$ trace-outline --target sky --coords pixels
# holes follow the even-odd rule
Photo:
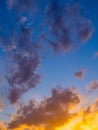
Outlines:
[[[98,8],[97,9],[98,1],[96,0],[37,0],[0,0],[0,130],[66,130],[77,130],[75,129],[84,130],[98,130],[98,85],[98,71],[97,73],[98,63],[98,20],[97,16]]]

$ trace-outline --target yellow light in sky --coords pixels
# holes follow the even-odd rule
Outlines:
[[[86,114],[82,112],[84,111],[80,111],[78,115],[77,114],[77,118],[76,116],[73,120],[69,121],[69,123],[68,123],[63,126],[56,129],[57,130],[98,130],[98,112],[88,113],[88,115],[83,115]]]

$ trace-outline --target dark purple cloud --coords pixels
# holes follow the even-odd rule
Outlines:
[[[11,103],[14,103],[16,101],[17,101],[21,94],[27,91],[32,88],[35,88],[36,84],[39,82],[40,76],[40,75],[36,73],[36,70],[39,66],[40,62],[39,57],[35,54],[30,53],[25,51],[17,53],[14,53],[14,54],[12,58],[13,58],[14,62],[14,64],[17,66],[13,68],[12,72],[9,72],[9,74],[7,74],[7,78],[9,85],[10,89],[9,90],[9,95],[8,97]],[[14,99],[14,102],[13,101]]]
[[[20,25],[20,31],[19,36],[17,36],[16,48],[9,53],[11,61],[12,67],[11,64],[8,68],[7,80],[9,84],[9,91],[8,98],[10,102],[10,103],[14,103],[18,101],[18,100],[21,96],[21,95],[27,91],[32,88],[35,88],[36,84],[39,83],[40,75],[36,73],[37,70],[40,64],[40,58],[38,52],[36,48],[36,44],[34,43],[33,43],[31,35],[32,29],[33,28],[27,28],[22,25]]]
[[[63,5],[61,5],[59,0],[55,1],[56,0],[51,0],[47,7],[46,16],[46,22],[49,28],[48,33],[50,33],[52,36],[51,40],[49,36],[49,35],[44,36],[48,43],[52,46],[53,50],[57,52],[58,51],[65,52],[69,50],[76,43],[83,43],[88,41],[92,35],[93,33],[93,28],[90,20],[84,16],[83,17],[82,11],[78,3],[74,3],[72,6],[71,4],[67,5],[66,3]]]

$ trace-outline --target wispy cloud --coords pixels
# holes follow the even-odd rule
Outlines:
[[[48,36],[44,36],[48,43],[52,46],[53,50],[57,52],[59,51],[64,52],[68,51],[73,47],[75,42],[78,43],[82,43],[86,42],[90,39],[92,35],[94,30],[92,26],[91,21],[84,16],[83,16],[81,12],[82,12],[78,3],[75,3],[72,5],[69,4],[69,5],[65,3],[65,4],[61,6],[59,3],[59,1],[51,0],[49,4],[48,5],[46,13],[46,17],[47,25],[48,25],[50,30],[48,32],[54,37],[52,41]]]

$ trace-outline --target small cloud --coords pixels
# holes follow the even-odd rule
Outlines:
[[[86,87],[89,91],[98,89],[98,80],[94,80],[96,81],[92,81],[89,85],[86,86],[88,87]]]
[[[85,75],[85,71],[87,70],[84,69],[82,69],[76,72],[75,73],[75,78],[78,79],[83,79]]]

